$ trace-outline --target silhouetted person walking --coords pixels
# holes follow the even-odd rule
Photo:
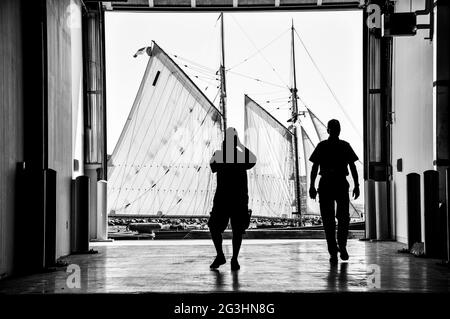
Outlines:
[[[242,241],[242,236],[249,224],[247,175],[246,170],[250,169],[256,164],[256,158],[254,154],[241,144],[235,129],[230,127],[225,131],[225,138],[222,144],[222,149],[215,152],[211,158],[210,165],[213,173],[217,173],[217,186],[214,198],[212,211],[208,223],[214,245],[218,255],[209,267],[215,269],[226,262],[222,247],[222,234],[227,227],[230,219],[233,233],[233,255],[231,261],[231,270],[237,270],[241,267],[238,262],[238,256]]]
[[[349,211],[349,184],[346,177],[349,174],[347,166],[349,166],[354,182],[353,196],[356,200],[360,194],[357,171],[354,163],[359,159],[348,142],[339,139],[341,128],[338,120],[333,119],[328,122],[327,131],[329,134],[329,138],[319,143],[309,159],[313,164],[311,172],[311,182],[309,193],[311,198],[315,200],[317,193],[315,186],[315,181],[319,168],[321,177],[318,189],[320,207],[331,263],[337,263],[337,253],[340,252],[341,260],[348,260],[349,256],[346,248],[350,218]],[[335,216],[338,221],[338,227],[337,242],[336,244],[335,227],[336,229]],[[335,202],[337,207],[335,213]]]

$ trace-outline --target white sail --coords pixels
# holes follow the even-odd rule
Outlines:
[[[291,149],[293,136],[291,132],[280,123],[276,119],[249,97],[245,96],[244,122],[245,128],[245,145],[257,156],[257,164],[248,172],[249,190],[249,208],[252,209],[254,216],[280,217],[292,217],[292,212],[294,209],[294,171],[292,153]]]
[[[315,147],[313,143],[306,132],[306,131],[302,125],[301,130],[303,148],[304,156],[304,163],[306,179],[306,185],[305,190],[308,191],[310,184],[310,177],[312,166],[312,162],[308,161]],[[320,209],[318,200],[314,200],[307,196],[306,197],[306,209],[304,215],[320,215]]]
[[[211,208],[215,185],[215,181],[209,166],[209,160],[213,152],[220,147],[222,139],[222,115],[188,77],[155,42],[146,50],[150,58],[138,92],[124,128],[109,162],[108,193],[108,213],[113,214],[153,215],[207,216]]]
[[[327,128],[325,124],[308,108],[307,109],[307,110],[309,114],[315,130],[320,141],[324,140],[328,138]]]

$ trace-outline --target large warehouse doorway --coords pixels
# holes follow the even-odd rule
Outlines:
[[[158,114],[158,109],[148,110],[150,104],[140,105],[146,90],[157,90],[153,80],[145,84],[146,67],[149,57],[133,57],[134,52],[154,42],[173,63],[217,109],[221,111],[221,57],[222,37],[225,57],[226,97],[227,125],[235,127],[264,162],[271,161],[272,166],[264,169],[256,167],[256,172],[250,174],[249,205],[255,217],[255,227],[274,220],[276,228],[290,223],[294,226],[321,226],[319,205],[307,196],[310,167],[308,159],[317,143],[328,138],[326,123],[333,118],[339,119],[342,127],[341,138],[350,142],[359,158],[357,165],[361,185],[363,180],[363,34],[361,9],[340,11],[292,11],[226,12],[223,16],[216,12],[138,13],[108,11],[105,16],[105,28],[109,166],[108,211],[123,226],[122,218],[162,221],[159,217],[173,217],[173,223],[184,217],[195,220],[191,226],[206,229],[206,222],[212,202],[213,176],[207,172],[197,171],[182,173],[185,167],[196,166],[206,169],[214,148],[206,146],[202,149],[195,139],[177,140],[173,133],[188,128],[196,135],[204,123],[187,122],[178,124],[171,114],[180,110],[169,111],[163,96],[145,103],[157,103],[162,99],[167,112]],[[293,107],[297,107],[298,157],[301,219],[296,212],[294,183],[290,179],[296,163],[284,163],[289,155],[289,148],[267,139],[264,146],[253,144],[248,130],[256,126],[260,131],[255,133],[255,138],[273,134],[273,122],[277,122],[277,129],[291,130]],[[364,194],[350,206],[352,222],[359,223],[364,222]],[[255,103],[258,112],[268,113],[269,119],[249,119],[250,114],[244,99],[245,94]],[[196,149],[204,158],[181,155],[177,150]],[[293,106],[292,92],[294,83],[297,87],[297,105]],[[210,136],[216,134],[206,128],[203,133]],[[266,178],[277,180],[268,186]],[[168,87],[164,94],[170,95],[173,89]],[[164,148],[165,143],[173,143],[172,148]],[[220,25],[222,17],[225,22],[223,32]],[[286,164],[283,173],[276,170]],[[207,146],[215,140],[206,138]],[[265,157],[268,148],[273,154]],[[298,70],[294,79],[293,66]],[[186,185],[198,179],[198,184]],[[164,121],[171,124],[157,126]]]

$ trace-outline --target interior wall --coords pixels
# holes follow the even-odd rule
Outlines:
[[[13,265],[14,230],[14,187],[16,162],[23,161],[23,110],[22,87],[22,60],[20,2],[15,0],[0,1],[0,277],[11,273]]]
[[[57,257],[70,254],[70,238],[71,182],[73,174],[73,160],[75,149],[75,140],[73,135],[76,130],[77,121],[73,120],[79,118],[80,103],[81,69],[80,60],[82,56],[81,47],[81,21],[76,20],[81,18],[81,14],[77,15],[80,9],[80,1],[68,0],[47,0],[47,55],[48,85],[47,89],[48,99],[48,167],[57,171],[57,205],[56,228],[56,253]],[[79,67],[78,71],[74,71],[74,66]],[[80,33],[78,41],[78,33]]]
[[[432,94],[433,84],[433,45],[431,41],[423,39],[429,35],[429,30],[419,30],[415,36],[401,37],[394,38],[393,59],[393,103],[392,148],[393,176],[392,205],[395,215],[395,224],[396,240],[407,243],[407,225],[406,178],[407,174],[414,172],[421,175],[422,239],[424,234],[423,221],[423,171],[433,169],[433,98]],[[410,1],[398,1],[395,8],[397,12],[410,12]],[[424,9],[424,0],[412,0],[412,10]],[[397,159],[403,159],[403,168],[401,173],[397,171]]]

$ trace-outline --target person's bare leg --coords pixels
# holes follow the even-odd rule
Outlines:
[[[225,264],[226,261],[225,258],[222,247],[222,234],[219,232],[211,231],[211,237],[215,247],[217,254],[216,258],[210,266],[210,268],[217,268],[221,265]]]
[[[240,269],[240,266],[238,262],[238,257],[240,249],[242,242],[242,233],[238,232],[233,232],[233,237],[232,241],[233,249],[233,255],[231,261],[231,268],[232,270],[236,270]]]
[[[211,237],[215,247],[218,256],[219,255],[224,255],[223,252],[222,243],[223,239],[222,238],[222,234],[219,232],[211,232]]]

